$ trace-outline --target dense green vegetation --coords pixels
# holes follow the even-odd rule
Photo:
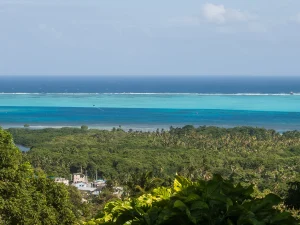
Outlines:
[[[300,132],[293,131],[280,134],[275,131],[249,127],[223,128],[186,126],[182,128],[172,128],[168,131],[158,130],[154,132],[124,131],[120,128],[110,131],[92,130],[83,125],[81,129],[71,128],[35,130],[29,128],[9,129],[13,136],[15,143],[31,148],[31,150],[22,154],[14,145],[10,134],[0,129],[0,224],[77,224],[95,214],[98,219],[92,220],[87,224],[221,224],[261,225],[276,224],[298,224],[286,211],[287,207],[293,214],[294,218],[299,218],[299,188]],[[81,203],[82,197],[75,188],[58,184],[47,178],[46,174],[69,178],[71,173],[86,170],[92,180],[97,170],[98,175],[108,180],[106,189],[97,197],[89,198],[90,204]],[[121,201],[111,194],[113,185],[121,185],[126,189]],[[278,205],[282,197],[285,204]],[[176,173],[176,177],[173,188],[171,188]]]
[[[137,174],[141,174],[147,171],[152,171],[155,177],[163,179],[166,185],[171,183],[176,173],[193,179],[204,178],[208,179],[214,174],[219,174],[226,178],[231,178],[236,182],[240,182],[248,184],[253,183],[261,190],[268,189],[282,196],[286,193],[287,183],[297,180],[297,175],[300,170],[300,133],[296,131],[287,132],[281,135],[273,130],[247,127],[238,127],[229,129],[213,127],[200,127],[186,126],[182,128],[172,128],[168,131],[160,130],[153,132],[142,132],[134,131],[126,132],[120,129],[115,129],[111,131],[92,130],[71,128],[35,130],[29,129],[8,129],[13,135],[16,143],[32,148],[25,156],[35,168],[41,168],[48,174],[69,178],[71,173],[86,169],[90,178],[94,178],[96,171],[100,177],[110,180],[119,185],[125,185],[133,182]]]
[[[174,182],[173,188],[160,187],[155,189],[151,192],[140,196],[140,197],[114,201],[110,202],[106,205],[100,218],[92,220],[86,223],[88,225],[107,224],[105,225],[121,225],[125,224],[138,225],[196,225],[200,224],[211,225],[295,225],[299,223],[289,213],[281,211],[275,207],[282,201],[277,195],[269,194],[261,198],[254,198],[254,186],[244,187],[240,184],[235,186],[231,182],[223,180],[220,176],[214,176],[210,181],[199,180],[193,182],[183,177],[177,176]]]
[[[46,224],[52,225],[59,224],[73,224],[84,214],[81,210],[85,208],[84,204],[81,201],[81,196],[78,190],[66,186],[62,184],[56,183],[52,180],[47,178],[43,171],[36,170],[27,162],[25,162],[20,151],[14,146],[11,135],[7,132],[0,129],[0,224],[12,225],[21,224],[19,225]]]

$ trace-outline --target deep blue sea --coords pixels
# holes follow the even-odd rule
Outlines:
[[[113,77],[103,76],[53,76],[0,76],[0,93],[62,93],[204,93],[209,94],[214,93],[225,94],[248,93],[271,93],[275,94],[282,93],[288,93],[291,91],[300,93],[300,77],[272,76],[204,76],[193,77],[179,76],[175,77],[169,76],[157,76],[153,77],[136,76],[132,77],[126,76]]]
[[[78,126],[85,124],[93,127],[109,129],[120,125],[126,129],[145,129],[167,128],[171,126],[182,126],[188,124],[197,125],[212,125],[225,127],[240,126],[245,125],[270,128],[280,131],[300,129],[300,77],[226,76],[173,77],[169,76],[159,77],[118,77],[60,76],[0,76],[0,125],[4,127],[14,127],[29,124],[33,127],[45,127]]]

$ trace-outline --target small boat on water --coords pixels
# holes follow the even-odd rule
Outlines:
[[[294,95],[294,94],[291,90],[290,95]]]

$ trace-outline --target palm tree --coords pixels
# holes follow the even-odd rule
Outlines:
[[[129,181],[127,181],[127,184],[126,184],[132,194],[135,195],[143,194],[149,192],[155,188],[159,187],[160,186],[164,183],[164,180],[154,177],[152,171],[147,171],[149,172],[144,172],[138,175],[136,175]]]

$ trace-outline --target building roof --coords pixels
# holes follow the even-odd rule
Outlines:
[[[87,191],[92,192],[96,190],[97,190],[97,188],[83,187],[78,187],[78,190],[83,191]]]

